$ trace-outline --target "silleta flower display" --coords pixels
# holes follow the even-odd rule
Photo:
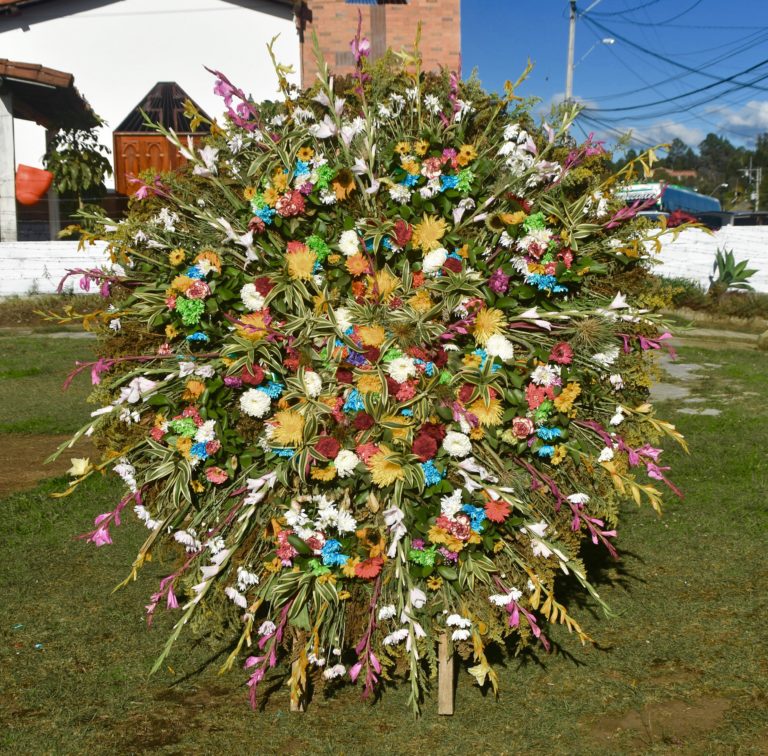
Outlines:
[[[636,211],[613,197],[609,160],[598,142],[574,143],[568,132],[575,113],[566,107],[557,120],[538,129],[511,84],[503,97],[488,95],[475,80],[421,72],[418,51],[368,64],[366,43],[355,39],[356,75],[334,81],[322,62],[317,83],[305,92],[289,86],[279,65],[282,99],[256,105],[221,73],[214,73],[228,112],[224,125],[214,124],[204,147],[163,132],[189,160],[186,173],[143,178],[127,219],[102,225],[115,265],[109,272],[85,271],[109,295],[99,361],[88,365],[100,406],[84,429],[104,450],[103,462],[73,464],[74,485],[100,469],[114,468],[127,493],[86,537],[97,545],[109,544],[128,506],[149,531],[132,569],[134,577],[160,542],[176,544],[179,561],[151,595],[148,620],[162,604],[180,616],[157,668],[193,615],[206,605],[214,616],[238,614],[240,642],[228,663],[242,659],[254,705],[265,674],[289,660],[293,699],[302,696],[310,677],[329,685],[356,680],[369,695],[383,679],[408,679],[416,711],[435,671],[436,639],[446,634],[479,684],[498,685],[485,651],[489,644],[548,644],[546,624],[563,623],[584,642],[589,636],[555,593],[563,573],[601,604],[582,560],[583,549],[601,548],[615,556],[619,502],[626,498],[660,507],[660,492],[646,476],[668,484],[656,442],[665,434],[681,440],[672,425],[656,419],[646,399],[654,359],[668,337],[655,314],[633,307],[618,285],[642,274],[648,258]]]

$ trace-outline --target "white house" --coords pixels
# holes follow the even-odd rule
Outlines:
[[[212,117],[223,113],[221,101],[213,92],[213,78],[204,66],[223,71],[233,82],[259,100],[276,96],[277,80],[267,54],[266,43],[279,34],[275,47],[280,62],[294,66],[296,84],[299,80],[301,46],[294,19],[292,0],[0,0],[0,58],[37,64],[73,74],[77,88],[108,125],[100,130],[100,141],[112,151],[112,131],[157,81],[175,81]],[[45,130],[31,121],[14,119],[15,162],[40,167],[45,149]]]

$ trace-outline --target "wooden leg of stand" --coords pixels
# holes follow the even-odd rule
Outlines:
[[[440,635],[438,651],[438,715],[454,715],[454,658],[446,632]]]
[[[290,711],[304,713],[306,709],[306,690],[304,690],[296,701],[291,695],[290,700]],[[297,658],[292,664],[291,669],[291,680],[295,679],[299,672],[299,666],[300,662]],[[298,640],[294,638],[293,647],[294,653],[296,653],[299,646]]]

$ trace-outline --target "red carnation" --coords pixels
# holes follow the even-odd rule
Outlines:
[[[392,378],[389,374],[386,378],[388,389],[389,395],[395,396],[400,388],[400,384]]]
[[[448,357],[448,353],[441,347],[436,350],[436,352],[433,361],[437,368],[442,369],[447,363]]]
[[[460,402],[464,404],[470,401],[471,396],[475,388],[472,384],[464,384],[459,391],[458,397]]]
[[[571,363],[573,359],[573,350],[569,343],[563,342],[559,342],[553,346],[549,356],[549,361],[550,361],[566,365]]]
[[[339,383],[348,384],[353,384],[353,374],[351,370],[341,368],[336,371],[336,378]]]
[[[244,366],[241,372],[240,379],[244,384],[256,386],[262,383],[264,379],[264,373],[263,369],[256,365],[252,365],[250,366]]]
[[[395,222],[393,231],[396,244],[400,247],[404,247],[411,239],[413,231],[411,226],[405,221],[400,219]]]
[[[357,430],[363,431],[371,428],[374,424],[374,418],[365,412],[359,412],[352,422],[353,427]]]
[[[376,347],[371,346],[366,348],[362,353],[368,361],[370,363],[376,363],[380,356],[380,349]]]
[[[449,270],[455,273],[461,273],[463,266],[461,260],[453,257],[448,257],[448,258],[443,265],[444,270]]]
[[[378,556],[364,560],[356,565],[355,566],[355,576],[364,579],[372,579],[378,576],[381,571],[384,561],[382,557]]]
[[[425,278],[425,274],[421,271],[417,271],[412,274],[412,280],[414,288],[419,288],[424,284]]]
[[[255,278],[253,282],[257,292],[263,296],[267,296],[272,289],[273,285],[268,277],[262,275],[262,277]]]
[[[340,443],[335,438],[328,436],[321,436],[318,440],[314,447],[316,452],[329,459],[335,459],[340,450]]]
[[[430,435],[420,433],[414,440],[412,448],[413,453],[419,458],[421,462],[425,462],[434,457],[438,449],[437,441]]]
[[[299,190],[293,190],[287,192],[278,199],[275,206],[279,215],[286,218],[296,216],[304,212],[305,208],[305,202],[304,197]]]
[[[248,230],[254,233],[259,234],[263,233],[266,229],[266,225],[262,219],[257,216],[253,216],[250,220],[248,224]]]
[[[435,439],[436,443],[441,443],[446,434],[446,429],[442,424],[432,423],[426,423],[420,427],[419,435],[428,435]]]

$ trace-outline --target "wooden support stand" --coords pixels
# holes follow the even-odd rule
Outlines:
[[[442,633],[439,640],[438,653],[438,715],[454,715],[454,657],[447,633]]]
[[[306,709],[306,695],[304,692],[298,700],[294,700],[291,696],[290,703],[290,711],[304,713]],[[292,676],[295,674],[299,664],[298,659],[292,663]]]

